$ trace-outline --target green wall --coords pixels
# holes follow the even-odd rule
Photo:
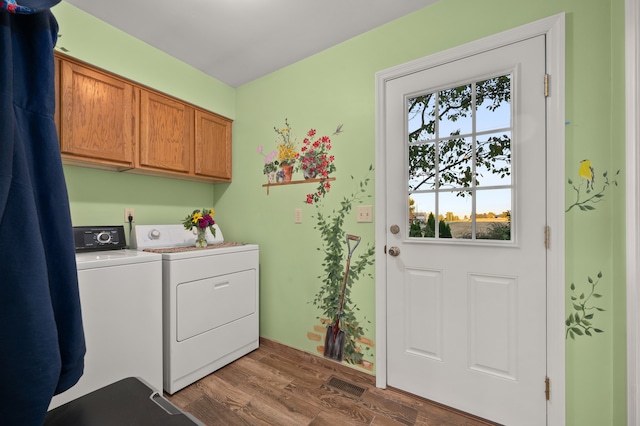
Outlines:
[[[330,215],[358,186],[375,160],[375,72],[565,11],[566,17],[566,178],[579,185],[579,160],[590,158],[596,173],[596,191],[600,190],[606,171],[612,183],[589,211],[572,208],[566,215],[566,283],[556,283],[565,287],[567,316],[573,309],[569,285],[573,282],[580,292],[589,287],[588,279],[602,273],[595,305],[605,311],[594,311],[593,325],[604,331],[566,341],[566,408],[568,425],[626,425],[624,203],[624,0],[563,0],[531,2],[523,0],[444,0],[234,90],[63,3],[54,8],[63,36],[58,42],[75,56],[234,119],[233,183],[211,185],[69,167],[65,167],[71,199],[73,220],[78,224],[122,223],[122,208],[134,207],[140,223],[175,223],[192,208],[214,205],[217,219],[228,239],[260,244],[261,312],[261,336],[316,354],[320,311],[311,303],[320,286],[323,256],[319,231],[314,228],[316,214]],[[330,136],[340,123],[344,132],[331,138],[337,169],[331,191],[318,206],[304,204],[305,195],[315,187],[308,183],[265,188],[266,178],[262,173],[263,158],[255,150],[261,144],[267,152],[276,147],[274,126],[282,128],[286,117],[300,139],[310,127]],[[364,358],[372,364],[367,371],[375,372],[375,293],[373,277],[363,276],[354,283],[351,297],[358,305],[357,315],[371,343]],[[356,223],[354,212],[348,215],[343,230],[363,237],[355,256],[374,240],[374,224]],[[374,205],[374,180],[370,181],[357,204]],[[567,208],[575,201],[575,192],[567,181],[565,189]],[[294,210],[302,209],[302,224],[294,224]]]

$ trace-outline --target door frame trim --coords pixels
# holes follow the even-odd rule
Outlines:
[[[625,0],[625,45],[626,125],[626,264],[627,353],[627,425],[640,425],[640,409],[638,402],[640,383],[640,328],[638,324],[640,320],[640,286],[638,282],[640,278],[640,265],[637,261],[640,251],[640,188],[637,183],[640,178],[640,122],[638,118],[640,111],[640,98],[638,94],[640,87],[640,7],[637,0]]]
[[[565,170],[565,14],[561,13],[494,35],[381,71],[376,73],[376,165],[375,178],[377,183],[375,188],[377,224],[375,234],[377,251],[375,260],[376,294],[376,387],[387,388],[387,282],[386,253],[380,248],[387,243],[386,186],[387,182],[385,134],[385,87],[387,81],[475,54],[541,35],[546,35],[546,71],[550,76],[546,115],[547,125],[546,179],[547,201],[547,224],[552,230],[552,242],[547,252],[547,374],[551,381],[551,394],[547,406],[547,425],[563,425],[565,421],[565,337],[564,333],[565,311],[565,219],[564,204]],[[541,378],[541,392],[544,385],[544,378]]]

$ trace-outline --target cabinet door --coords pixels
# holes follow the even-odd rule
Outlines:
[[[142,89],[141,94],[141,134],[139,158],[139,167],[175,172],[189,173],[191,169],[193,122],[193,107],[157,93]]]
[[[133,85],[100,72],[71,62],[61,61],[61,74],[60,137],[61,151],[64,157],[74,160],[99,162],[109,165],[129,168],[133,166],[133,147],[137,140],[137,111]]]
[[[195,174],[201,176],[212,177],[222,180],[230,181],[232,176],[231,167],[232,162],[231,157],[231,140],[232,122],[228,119],[200,110],[196,110],[195,147]]]

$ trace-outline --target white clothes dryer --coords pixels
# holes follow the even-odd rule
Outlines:
[[[208,248],[195,248],[195,233],[186,230],[180,225],[136,225],[132,244],[139,250],[162,254],[163,320],[163,378],[164,390],[171,394],[258,348],[259,344],[259,252],[257,245],[223,241],[222,233],[216,224],[216,239],[207,231]]]

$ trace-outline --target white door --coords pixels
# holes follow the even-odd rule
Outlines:
[[[546,293],[545,100],[544,96],[545,36],[540,36],[392,80],[386,82],[385,129],[387,184],[387,384],[505,425],[546,425],[545,377],[546,373]]]

